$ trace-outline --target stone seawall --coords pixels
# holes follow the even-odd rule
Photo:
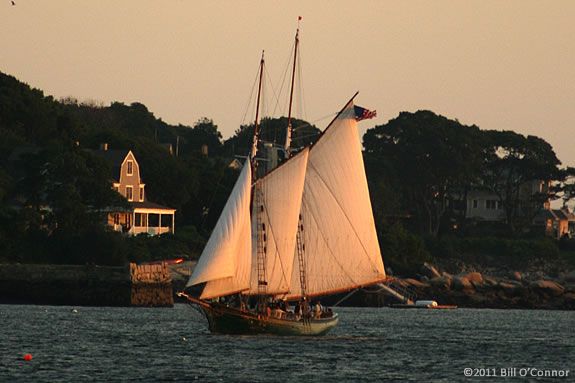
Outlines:
[[[131,288],[131,305],[136,306],[151,306],[155,307],[162,306],[172,307],[174,302],[173,297],[171,273],[165,263],[149,265],[137,265],[132,263],[130,266]]]
[[[133,265],[120,267],[85,265],[46,265],[24,264],[0,264],[0,303],[88,306],[169,306],[173,305],[171,281],[164,265],[149,265],[145,267]]]

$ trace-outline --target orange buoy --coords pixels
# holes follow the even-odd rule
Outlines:
[[[26,361],[31,361],[32,359],[32,355],[28,353],[24,355],[23,358]]]

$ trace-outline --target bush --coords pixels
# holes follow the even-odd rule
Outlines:
[[[397,223],[385,229],[380,234],[380,243],[385,265],[392,268],[396,274],[404,276],[418,274],[422,264],[430,260],[430,255],[425,248],[424,242],[420,237],[409,232],[401,224]]]
[[[445,259],[460,259],[464,261],[471,261],[484,264],[488,263],[497,266],[503,267],[507,266],[518,267],[523,266],[534,259],[553,260],[559,259],[559,249],[556,243],[552,240],[548,238],[522,239],[509,239],[493,237],[474,237],[470,238],[450,237],[445,237],[441,239],[431,238],[426,238],[426,246],[434,258]]]

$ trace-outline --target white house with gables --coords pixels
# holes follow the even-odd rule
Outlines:
[[[107,144],[102,144],[100,150],[92,150],[91,153],[105,159],[112,164],[113,176],[113,188],[128,200],[132,209],[125,211],[107,211],[107,224],[115,230],[131,235],[146,233],[150,235],[156,235],[175,232],[175,210],[149,201],[146,196],[145,185],[140,178],[140,166],[131,150],[108,150]]]

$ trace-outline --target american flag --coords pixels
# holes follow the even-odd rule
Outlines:
[[[360,121],[365,119],[369,119],[373,118],[377,116],[377,112],[375,110],[371,111],[362,107],[358,106],[354,106],[355,117],[357,121]]]

